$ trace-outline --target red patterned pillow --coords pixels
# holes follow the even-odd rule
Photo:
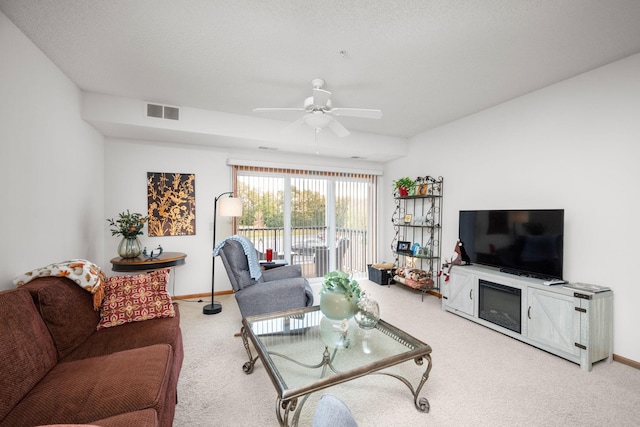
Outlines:
[[[121,325],[127,323],[165,317],[175,317],[175,311],[170,297],[166,290],[166,285],[169,274],[169,269],[155,271],[145,274],[108,277],[105,287],[105,296],[101,309],[101,319],[97,327],[99,329]]]

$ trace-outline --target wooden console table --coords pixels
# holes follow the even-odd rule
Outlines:
[[[176,252],[164,252],[157,257],[153,258],[148,258],[141,256],[134,258],[126,258],[117,257],[110,260],[112,264],[112,270],[116,272],[138,273],[166,268],[172,269],[185,264],[186,253]],[[175,271],[171,276],[171,294],[175,296]]]
[[[151,259],[141,256],[134,258],[125,258],[117,257],[110,260],[112,264],[112,270],[118,272],[137,272],[148,271],[166,268],[176,267],[185,264],[186,254],[178,252],[164,252],[157,257]]]

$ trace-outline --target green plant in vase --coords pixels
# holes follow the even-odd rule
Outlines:
[[[142,228],[149,218],[139,213],[132,213],[128,210],[119,214],[117,219],[106,219],[111,227],[110,230],[113,236],[122,236],[123,238],[118,247],[118,254],[123,258],[134,258],[140,255],[142,251],[140,242],[137,236],[143,234]]]
[[[339,320],[351,318],[355,313],[362,291],[357,281],[352,279],[348,274],[341,271],[333,271],[324,275],[324,279],[320,293],[320,308],[324,315],[333,320]]]
[[[403,177],[392,182],[393,187],[398,193],[400,197],[405,197],[410,194],[414,194],[416,185],[415,181],[407,177]]]

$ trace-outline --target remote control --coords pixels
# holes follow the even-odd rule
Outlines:
[[[552,285],[564,284],[568,282],[565,281],[560,279],[550,279],[552,280],[547,280],[543,281],[543,285],[549,286]]]

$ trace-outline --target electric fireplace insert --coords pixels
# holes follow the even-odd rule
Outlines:
[[[479,280],[479,317],[487,321],[521,334],[521,289],[503,285],[483,280]]]

